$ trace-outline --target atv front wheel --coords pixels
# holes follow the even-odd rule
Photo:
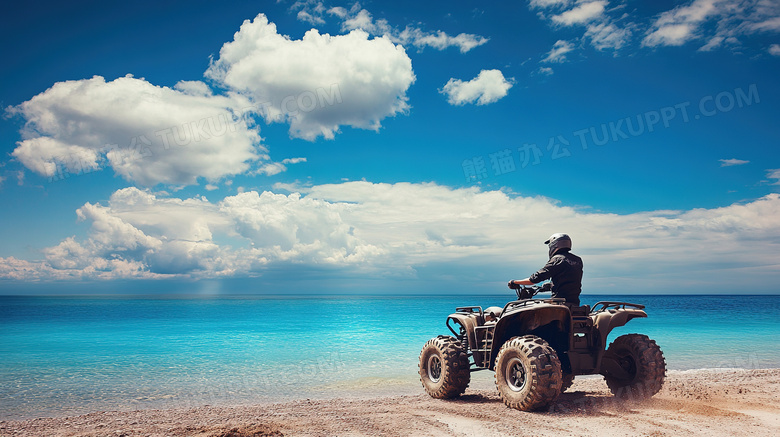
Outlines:
[[[496,359],[495,372],[496,385],[500,396],[504,403],[509,407],[524,411],[531,411],[541,409],[549,405],[557,398],[561,391],[562,374],[560,361],[554,349],[544,339],[531,335],[515,337],[506,342],[501,348]]]
[[[655,342],[645,335],[637,334],[628,334],[619,337],[610,345],[604,356],[602,366],[602,372],[609,388],[616,397],[639,399],[649,398],[656,394],[661,388],[665,379],[666,365],[663,354],[659,346]]]
[[[463,393],[469,384],[470,380],[469,359],[459,340],[449,336],[440,336],[430,340],[426,343],[421,352],[419,362],[419,373],[422,384],[426,392],[434,398],[441,399],[456,397]]]

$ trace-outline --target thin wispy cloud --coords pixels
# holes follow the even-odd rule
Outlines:
[[[554,74],[554,70],[550,67],[540,67],[538,71],[541,74],[546,75],[550,75]]]
[[[537,12],[539,16],[554,26],[566,28],[584,28],[583,39],[599,50],[621,50],[638,42],[639,47],[656,48],[667,46],[678,46],[698,42],[700,51],[710,51],[722,48],[739,50],[744,39],[760,34],[775,34],[780,32],[780,3],[763,0],[693,0],[661,13],[648,22],[635,15],[625,1],[579,0],[530,0],[529,8]],[[774,55],[772,45],[767,49]]]
[[[740,48],[742,39],[761,33],[780,33],[780,4],[763,0],[696,0],[663,13],[653,22],[641,44],[648,47],[671,46],[678,46],[695,41],[703,42],[699,50],[708,51],[724,47]]]
[[[566,0],[556,1],[549,1],[545,0],[539,1],[533,0],[528,4],[532,10],[536,10],[541,18],[547,20],[554,26],[568,28],[577,27],[586,29],[582,37],[598,50],[619,50],[629,42],[632,35],[632,30],[635,26],[631,23],[625,23],[623,17],[615,13],[621,8],[608,9],[609,2],[601,0],[575,2]]]
[[[765,171],[767,172],[766,178],[773,179],[776,180],[771,184],[774,185],[780,185],[780,169],[769,169]]]
[[[347,32],[359,29],[367,32],[372,35],[388,37],[392,42],[408,46],[413,46],[420,50],[428,47],[438,50],[444,50],[451,47],[457,47],[461,53],[465,53],[488,42],[489,38],[478,35],[463,32],[453,36],[441,30],[428,31],[414,25],[407,25],[402,28],[391,24],[385,19],[375,19],[371,13],[356,2],[349,8],[341,6],[327,7],[322,1],[298,1],[290,8],[298,11],[298,20],[317,25],[325,23],[325,17],[334,17],[341,22],[342,31]]]
[[[298,0],[289,9],[294,12],[297,11],[296,16],[299,21],[305,22],[314,25],[320,25],[325,24],[324,16],[326,12],[326,8],[323,2],[315,0]]]
[[[678,7],[670,11],[664,12],[655,22],[651,30],[643,40],[642,45],[653,47],[661,45],[674,46],[682,45],[697,36],[697,32],[700,25],[711,17],[717,15],[719,12],[718,4],[724,2],[721,0],[696,0],[688,5]]]
[[[258,169],[257,174],[263,174],[268,176],[272,176],[283,172],[287,170],[287,166],[291,164],[296,164],[308,161],[306,158],[298,157],[300,158],[291,158],[285,159],[280,162],[273,162],[267,163]]]
[[[733,159],[720,159],[719,162],[721,162],[721,167],[737,166],[747,164],[751,161],[737,159],[731,158]]]
[[[561,63],[567,61],[567,54],[574,50],[574,46],[571,42],[560,40],[553,45],[552,49],[548,52],[546,57],[543,58],[541,62],[548,63]]]
[[[452,47],[457,47],[462,54],[488,42],[488,38],[473,34],[463,33],[453,36],[441,31],[427,32],[417,27],[407,26],[401,30],[392,26],[385,19],[374,20],[370,12],[362,9],[355,14],[347,12],[343,15],[342,28],[347,31],[361,29],[375,35],[381,35],[389,37],[394,42],[406,45],[411,45],[421,50],[427,47],[442,50]],[[342,12],[340,11],[335,15],[342,16]]]

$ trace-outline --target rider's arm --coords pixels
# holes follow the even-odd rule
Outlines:
[[[535,284],[545,281],[552,278],[555,275],[560,272],[563,267],[564,267],[563,262],[565,258],[559,255],[555,255],[538,271],[531,275],[528,280]]]
[[[560,269],[562,257],[555,256],[546,263],[544,267],[529,277],[521,280],[514,280],[510,281],[510,284],[525,285],[532,285],[551,279],[553,272]]]

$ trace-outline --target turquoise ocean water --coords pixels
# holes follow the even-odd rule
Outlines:
[[[149,297],[0,297],[0,420],[80,414],[95,411],[233,404],[340,396],[412,393],[422,392],[416,375],[418,353],[427,339],[448,332],[444,324],[447,315],[462,305],[502,306],[510,299],[506,296],[345,297],[227,297],[209,298]],[[649,318],[634,320],[609,337],[631,332],[645,333],[658,341],[665,354],[669,369],[780,367],[780,296],[582,296],[583,303],[592,304],[599,300],[623,300],[646,305]]]

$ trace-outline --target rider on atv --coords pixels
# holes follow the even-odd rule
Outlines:
[[[666,370],[665,358],[657,343],[644,334],[623,334],[608,344],[609,334],[633,319],[648,317],[643,305],[617,301],[596,302],[592,307],[579,305],[582,274],[582,259],[570,253],[571,239],[567,234],[553,234],[546,243],[549,247],[549,261],[543,268],[526,279],[510,281],[508,286],[516,290],[518,299],[499,307],[466,306],[457,308],[446,320],[446,325],[452,335],[440,335],[428,341],[422,349],[418,364],[421,383],[428,394],[436,399],[452,399],[464,393],[470,382],[472,371],[493,370],[499,396],[507,406],[523,411],[543,410],[553,404],[561,393],[571,387],[577,375],[603,375],[610,390],[617,398],[644,399],[655,395],[663,386]],[[530,299],[540,288],[526,286],[552,278],[547,290],[553,293],[553,299]]]
[[[508,286],[512,289],[518,289],[524,285],[532,285],[550,279],[552,283],[544,284],[540,291],[552,291],[552,298],[564,298],[567,304],[574,306],[580,306],[579,298],[583,273],[583,263],[581,258],[571,253],[572,241],[568,235],[563,233],[556,233],[543,243],[549,246],[549,259],[545,266],[527,278],[520,280],[510,280]],[[532,296],[523,296],[527,299]]]

